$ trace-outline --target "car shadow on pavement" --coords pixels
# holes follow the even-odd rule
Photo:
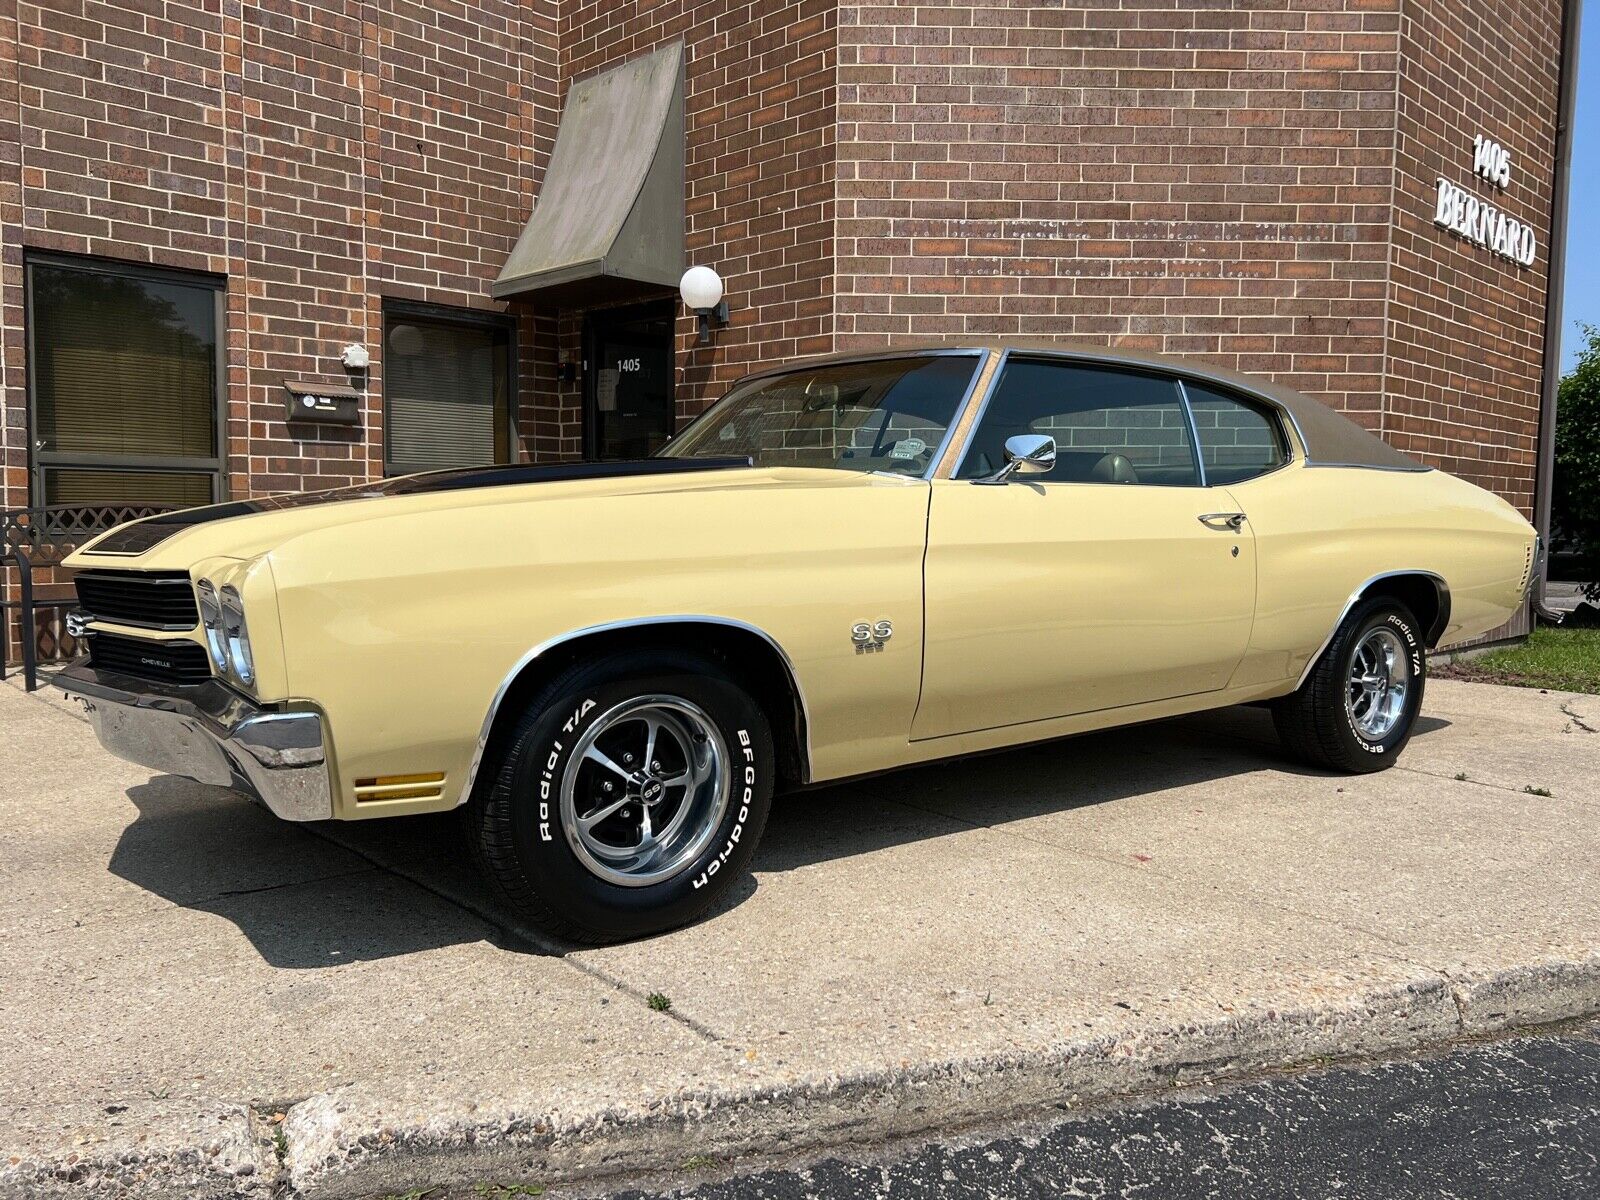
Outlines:
[[[1263,777],[1257,786],[1270,787],[1274,776],[1336,779],[1344,776],[1303,764],[1281,746],[1266,708],[1242,706],[1066,738],[1025,747],[914,767],[779,798],[754,864],[757,872],[784,871],[933,838],[955,835],[976,827],[999,827],[1051,814],[1067,814],[1132,798],[1252,776]],[[1421,738],[1450,727],[1447,720],[1419,715],[1413,736]]]
[[[123,831],[107,863],[110,872],[178,906],[219,916],[235,925],[267,963],[283,969],[314,969],[405,955],[456,944],[499,939],[498,931],[479,917],[400,874],[411,863],[431,858],[464,858],[448,816],[373,823],[401,827],[371,831],[368,848],[343,846],[323,835],[322,828],[285,823],[237,793],[170,776],[159,776],[126,792],[139,814]]]
[[[528,929],[503,910],[475,871],[460,837],[456,813],[301,826],[281,821],[237,793],[161,775],[127,793],[140,815],[124,831],[108,863],[111,872],[175,904],[231,921],[270,965],[287,969],[314,969],[484,940],[518,952],[560,955],[576,949]],[[1258,708],[1234,708],[912,768],[778,798],[753,866],[708,913],[708,918],[735,910],[759,890],[761,876],[1051,814],[1063,814],[1173,789],[1256,775],[1269,788],[1274,775],[1335,778],[1291,759],[1275,738],[1269,714]],[[1415,727],[1418,738],[1448,727],[1448,721],[1422,716]]]

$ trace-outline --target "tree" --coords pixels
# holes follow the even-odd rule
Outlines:
[[[1594,570],[1595,559],[1600,558],[1600,327],[1587,324],[1582,326],[1584,342],[1574,369],[1562,379],[1559,387],[1556,423],[1552,510],[1554,528],[1582,554],[1589,580],[1584,593],[1588,599],[1600,601],[1600,573]]]

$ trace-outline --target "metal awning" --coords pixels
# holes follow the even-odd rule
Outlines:
[[[571,85],[555,143],[535,209],[491,291],[496,299],[521,298],[580,304],[624,298],[677,285],[684,263],[684,90],[683,45],[678,42]]]

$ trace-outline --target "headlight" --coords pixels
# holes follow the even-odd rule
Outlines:
[[[241,600],[236,589],[229,585],[221,588],[222,627],[226,653],[233,675],[242,685],[251,686],[254,682],[253,658]]]
[[[225,644],[223,613],[215,587],[209,579],[200,579],[195,586],[208,653],[215,668],[219,674],[227,673],[229,666]]]

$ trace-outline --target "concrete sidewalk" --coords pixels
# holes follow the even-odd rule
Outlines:
[[[1241,709],[906,773],[780,800],[750,879],[705,923],[628,947],[569,951],[497,925],[443,818],[309,828],[284,825],[232,794],[145,772],[106,757],[70,707],[0,687],[0,814],[9,834],[0,865],[5,976],[0,992],[0,1195],[89,1194],[127,1184],[138,1195],[360,1196],[431,1185],[556,1179],[675,1165],[690,1156],[779,1151],[943,1129],[1268,1065],[1391,1049],[1600,1011],[1600,698],[1435,681],[1403,767],[1361,779],[1312,774],[1283,758],[1263,710]]]

